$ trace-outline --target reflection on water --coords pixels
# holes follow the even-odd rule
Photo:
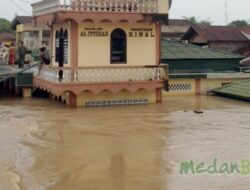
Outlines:
[[[205,189],[220,190],[224,189],[241,190],[249,189],[249,177],[236,175],[232,176],[218,175],[180,176],[179,171],[179,166],[182,161],[191,160],[210,163],[215,157],[224,162],[238,161],[243,158],[250,159],[250,143],[249,139],[250,121],[250,107],[248,103],[213,97],[176,97],[166,99],[162,105],[133,106],[125,107],[113,107],[90,109],[79,108],[71,109],[52,101],[39,99],[0,99],[0,189],[7,190],[17,189],[30,190],[152,190],[196,190]],[[205,114],[195,114],[192,110],[203,110]]]

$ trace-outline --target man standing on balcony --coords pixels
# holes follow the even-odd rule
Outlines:
[[[19,60],[19,68],[23,68],[25,61],[25,54],[27,53],[27,49],[24,45],[23,41],[19,42],[18,50]]]

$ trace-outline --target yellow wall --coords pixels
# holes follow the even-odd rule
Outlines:
[[[13,42],[14,44],[14,41],[8,40],[1,40],[1,44],[2,43],[8,46],[10,46]]]
[[[196,84],[195,79],[170,79],[169,82],[170,87],[170,91],[169,92],[165,92],[164,90],[163,94],[165,96],[178,96],[195,95],[196,93]],[[227,79],[221,78],[219,79],[201,79],[200,85],[201,93],[202,94],[206,94],[213,89],[220,87],[224,84],[226,84],[236,82],[245,79],[232,78],[234,79]]]
[[[77,98],[77,106],[81,107],[84,106],[85,106],[86,101],[98,101],[117,100],[121,100],[148,99],[148,103],[155,103],[156,101],[156,96],[155,91],[151,91],[149,92],[145,90],[141,90],[134,93],[131,93],[125,90],[115,94],[115,95],[108,91],[101,92],[101,93],[96,95],[91,92],[84,92],[80,95]],[[66,101],[67,104],[69,104],[69,98],[66,92],[61,95],[63,101]]]
[[[119,65],[124,66],[124,64],[110,64],[110,35],[113,30],[117,28],[120,28],[126,31],[127,37],[127,65],[156,65],[156,37],[154,25],[145,24],[141,23],[140,24],[132,25],[125,23],[116,24],[108,23],[95,24],[91,23],[84,23],[79,26],[79,37],[78,66],[110,66]],[[131,28],[135,28],[152,29],[152,34],[153,32],[154,37],[129,37],[129,33],[131,30]],[[100,36],[96,37],[90,36],[80,36],[81,32],[86,30],[86,28],[101,28],[103,32],[108,32],[108,36]]]
[[[195,95],[195,80],[193,79],[169,79],[169,85],[170,91],[168,92],[164,91],[163,95],[166,96],[174,96],[191,95]]]
[[[168,14],[169,10],[169,0],[158,0],[158,13],[163,14]]]

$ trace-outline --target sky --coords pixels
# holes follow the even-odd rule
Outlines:
[[[227,1],[228,7],[227,11],[228,13],[228,19],[227,24],[233,20],[240,19],[250,20],[250,13],[249,9],[250,5],[250,0],[177,0],[173,0],[173,4],[170,11],[170,18],[180,19],[184,17],[188,17],[195,16],[199,20],[204,20],[208,19],[215,25],[223,25],[226,23],[225,14],[226,16],[225,2]],[[11,20],[17,15],[31,15],[32,10],[30,4],[38,1],[36,0],[0,0],[0,16]]]

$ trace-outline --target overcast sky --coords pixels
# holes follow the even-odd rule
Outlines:
[[[201,20],[205,19],[209,19],[213,24],[217,25],[221,25],[225,24],[225,0],[173,0],[173,4],[170,13],[170,18],[181,18],[185,16],[188,17],[194,16]],[[31,14],[31,10],[30,3],[37,1],[35,0],[0,0],[0,17],[4,17],[10,20],[14,18],[15,14],[22,15],[27,15]],[[250,20],[250,0],[227,0],[228,4],[228,20],[229,22],[233,20],[239,19],[243,19]]]

